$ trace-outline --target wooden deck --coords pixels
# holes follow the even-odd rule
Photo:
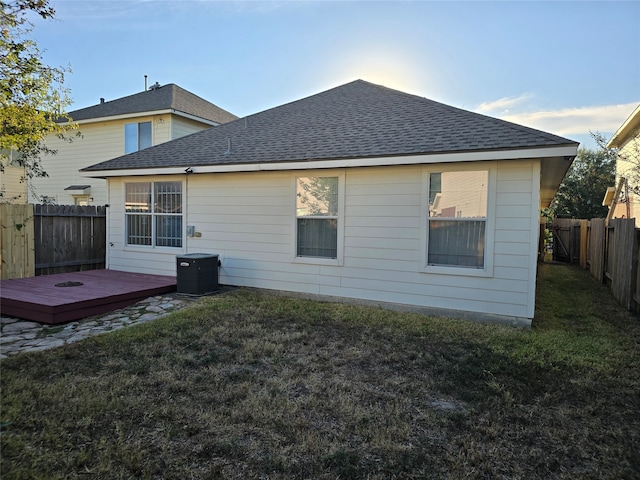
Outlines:
[[[130,305],[150,296],[176,291],[176,277],[152,275],[105,270],[92,270],[90,271],[58,274],[19,279],[1,280],[0,285],[0,314],[7,316],[12,316],[49,324],[63,323],[111,311]]]

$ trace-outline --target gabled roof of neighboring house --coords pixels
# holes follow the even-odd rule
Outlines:
[[[96,171],[175,167],[187,167],[284,162],[407,156],[443,153],[487,151],[563,146],[577,146],[576,142],[548,133],[446,105],[421,97],[358,80],[324,92],[153,147],[87,167],[84,171]]]
[[[77,122],[108,117],[124,116],[149,112],[168,111],[173,111],[178,114],[182,114],[218,124],[226,123],[239,118],[234,115],[182,88],[174,84],[169,84],[162,86],[152,87],[148,90],[117,99],[100,103],[96,105],[69,112],[70,117]]]
[[[632,113],[618,129],[611,138],[607,144],[607,148],[619,148],[623,146],[628,139],[633,138],[640,128],[640,105],[638,105]]]

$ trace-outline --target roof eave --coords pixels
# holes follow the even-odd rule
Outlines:
[[[279,162],[230,163],[210,165],[175,166],[140,168],[129,168],[94,170],[84,170],[80,172],[82,176],[100,178],[151,175],[167,175],[184,174],[187,167],[194,173],[217,173],[296,170],[384,166],[448,163],[507,160],[536,159],[565,159],[572,160],[577,153],[578,143],[544,147],[477,151],[469,152],[457,152],[396,156],[328,159],[315,159]]]
[[[79,120],[74,120],[73,117],[71,122],[61,122],[64,123],[74,123],[78,125],[110,121],[124,120],[166,114],[170,114],[196,121],[212,126],[218,126],[220,123],[194,115],[183,112],[173,109],[163,109],[161,110],[155,110],[131,113],[107,116],[91,118]]]
[[[634,130],[640,127],[640,103],[625,121],[618,129],[607,143],[606,148],[620,148],[627,138],[632,134]]]

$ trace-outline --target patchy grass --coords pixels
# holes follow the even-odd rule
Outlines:
[[[537,314],[533,330],[521,330],[375,309],[286,298],[242,290],[229,295],[205,298],[188,308],[161,319],[49,351],[18,355],[2,361],[0,428],[2,479],[116,479],[265,478],[274,479],[507,478],[628,479],[640,477],[640,378],[640,322],[616,305],[605,288],[592,281],[587,273],[566,265],[541,265]]]

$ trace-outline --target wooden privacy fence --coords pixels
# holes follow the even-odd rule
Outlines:
[[[588,269],[595,279],[608,285],[615,299],[628,310],[640,313],[640,270],[639,266],[640,250],[640,229],[636,229],[634,219],[611,219],[608,225],[605,219],[580,220],[570,219],[555,219],[552,227],[554,242],[554,260],[580,264],[582,268]]]
[[[35,275],[42,275],[105,268],[106,240],[106,206],[44,205],[35,205],[34,214],[35,262]]]
[[[21,278],[47,274],[105,268],[106,242],[106,206],[26,205],[0,204],[0,251],[1,279]]]

